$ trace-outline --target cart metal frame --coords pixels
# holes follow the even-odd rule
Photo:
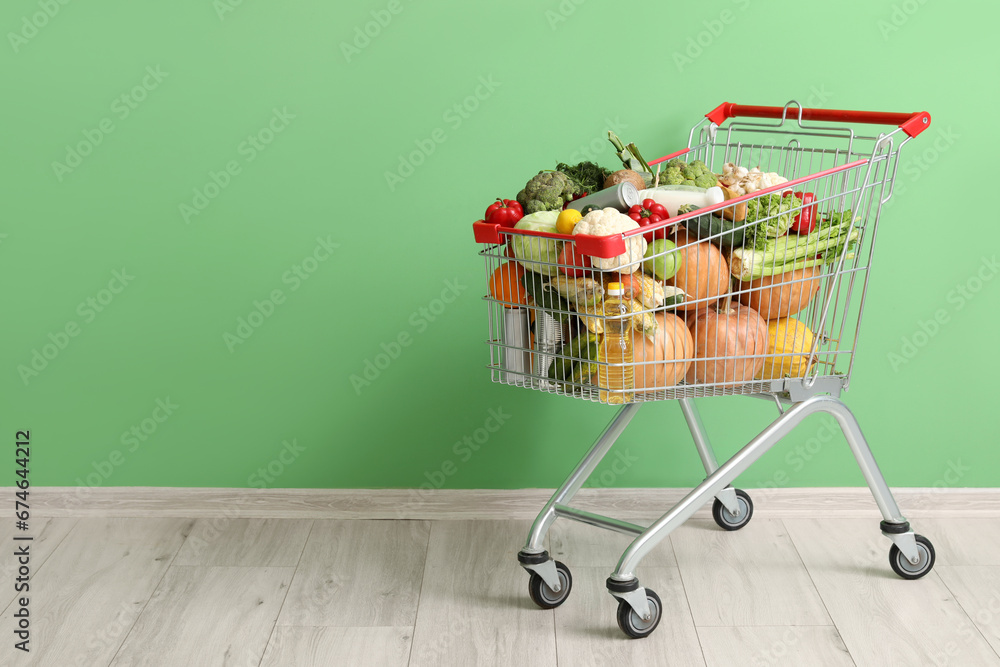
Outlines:
[[[712,162],[758,158],[770,165],[775,158],[792,177],[787,186],[822,184],[827,194],[822,200],[829,208],[865,213],[864,233],[870,249],[849,262],[845,252],[825,277],[825,291],[806,314],[817,334],[804,377],[745,382],[688,382],[653,392],[638,393],[622,406],[535,519],[517,561],[530,574],[529,593],[538,606],[551,609],[565,602],[573,585],[569,568],[551,558],[543,546],[549,530],[558,517],[634,536],[605,585],[619,602],[618,624],[632,638],[645,637],[655,629],[663,610],[656,593],[640,585],[636,572],[644,556],[709,501],[713,501],[713,518],[725,530],[737,530],[747,525],[754,511],[750,496],[731,484],[808,416],[824,411],[836,419],[881,513],[880,532],[892,542],[889,558],[893,570],[905,579],[918,579],[932,570],[935,556],[931,542],[913,531],[895,501],[858,422],[839,395],[850,386],[877,226],[882,207],[891,197],[901,147],[928,127],[931,119],[925,111],[911,114],[808,109],[793,101],[782,107],[763,107],[723,103],[692,128],[687,148],[650,163],[655,164],[680,156]],[[644,401],[677,400],[707,477],[672,508],[647,527],[571,507],[571,501],[622,434]],[[720,466],[693,398],[736,394],[762,399],[777,407],[778,418]],[[523,333],[516,338],[505,337],[503,318],[490,309],[491,353],[498,352],[491,365],[494,381],[599,402],[611,402],[588,383],[555,383],[547,380],[543,369],[559,355],[556,348],[543,348],[535,363],[510,366],[515,355],[535,353]],[[477,223],[474,227],[489,269],[505,259],[505,234],[523,234],[541,242],[546,235]],[[574,239],[578,247],[590,242],[583,254],[609,258],[623,252],[630,233],[598,240]],[[848,125],[816,125],[811,122],[896,125],[892,131],[862,136]],[[743,142],[741,132],[776,135],[774,143]],[[821,145],[803,149],[799,137],[840,142],[836,148]],[[853,336],[849,326],[856,314],[848,311],[852,294],[860,293]],[[515,305],[493,299],[498,313]],[[546,322],[547,310],[535,309],[536,321]],[[739,118],[771,119],[777,123],[732,120]],[[700,210],[717,211],[734,202]],[[760,191],[780,192],[782,185]],[[797,128],[785,124],[797,120]]]
[[[778,401],[781,411],[779,417],[720,467],[693,399],[681,397],[679,404],[708,477],[648,528],[574,508],[569,504],[638,411],[642,403],[631,403],[621,407],[591,448],[537,516],[518,558],[525,569],[538,575],[553,592],[562,592],[556,565],[543,548],[545,537],[553,522],[560,517],[634,536],[607,582],[610,594],[624,601],[645,621],[651,618],[646,590],[639,585],[635,572],[642,559],[668,535],[692,516],[706,503],[714,498],[734,517],[741,516],[732,482],[807,417],[818,412],[826,412],[837,420],[882,514],[881,530],[913,565],[919,565],[921,558],[914,531],[899,509],[855,417],[839,397],[819,393],[792,404],[788,397],[777,394],[755,395],[767,401]]]

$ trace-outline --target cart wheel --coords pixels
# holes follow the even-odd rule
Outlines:
[[[735,491],[740,509],[740,516],[737,517],[730,513],[718,499],[714,500],[712,512],[713,518],[718,525],[725,530],[730,531],[739,530],[748,524],[753,514],[753,504],[749,495],[744,491],[740,489],[736,489]]]
[[[619,606],[617,614],[617,622],[622,631],[631,638],[644,638],[653,632],[657,626],[662,616],[662,605],[657,593],[647,588],[646,593],[650,608],[651,616],[648,620],[643,619],[634,611],[629,603],[623,599],[619,599]]]
[[[572,577],[570,571],[566,565],[559,561],[554,561],[560,581],[561,590],[555,593],[536,572],[532,572],[529,581],[529,594],[533,602],[543,609],[550,609],[560,606],[568,597],[572,588]]]
[[[899,576],[905,579],[919,579],[931,571],[935,562],[935,552],[933,546],[929,540],[920,534],[915,535],[919,560],[917,564],[913,564],[906,558],[894,543],[891,548],[889,554],[889,562],[894,572]]]

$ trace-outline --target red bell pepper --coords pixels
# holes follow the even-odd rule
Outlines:
[[[498,199],[487,208],[484,217],[485,221],[491,224],[498,224],[502,227],[514,227],[524,214],[521,204],[515,200],[503,199]]]
[[[808,234],[814,230],[817,222],[817,212],[818,206],[815,202],[815,194],[810,192],[801,192],[783,191],[783,197],[795,196],[802,200],[803,204],[801,210],[794,218],[789,231],[799,234]]]

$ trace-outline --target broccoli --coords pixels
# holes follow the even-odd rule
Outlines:
[[[517,195],[516,199],[521,204],[526,215],[540,211],[553,210],[561,210],[564,204],[572,200],[574,195],[582,192],[579,185],[564,173],[557,171],[542,171],[530,180]]]
[[[684,185],[708,188],[717,185],[717,177],[702,160],[695,160],[688,164],[678,159],[674,159],[666,163],[660,177],[660,184],[671,185]]]
[[[718,186],[718,180],[715,174],[703,174],[695,179],[694,185],[703,188],[708,188]]]

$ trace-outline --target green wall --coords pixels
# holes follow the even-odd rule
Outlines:
[[[543,487],[557,484],[612,413],[611,408],[490,384],[487,370],[485,280],[469,225],[496,195],[511,196],[538,169],[585,156],[593,142],[608,167],[615,161],[603,136],[610,123],[652,157],[686,145],[688,128],[720,101],[779,105],[792,98],[818,107],[931,112],[934,124],[904,154],[897,195],[884,217],[854,382],[848,396],[892,485],[987,486],[998,484],[995,339],[1000,285],[996,275],[997,214],[988,201],[998,140],[991,124],[997,106],[997,7],[968,14],[952,3],[925,1],[667,3],[386,1],[355,3],[244,0],[156,3],[10,0],[0,8],[4,110],[0,198],[1,432],[13,451],[14,429],[31,429],[33,484],[332,487]],[[620,442],[617,471],[605,466],[596,484],[622,486],[691,486],[703,476],[676,405],[646,405]],[[854,485],[864,483],[843,442],[814,417],[744,477],[744,486]],[[736,398],[699,401],[720,453],[730,454],[775,416],[766,403]],[[943,312],[947,321],[901,364],[890,361],[927,321]],[[359,388],[350,379],[399,339],[398,356]],[[492,409],[504,422],[477,451],[462,442],[486,425]],[[421,147],[425,154],[411,173],[399,163]]]

